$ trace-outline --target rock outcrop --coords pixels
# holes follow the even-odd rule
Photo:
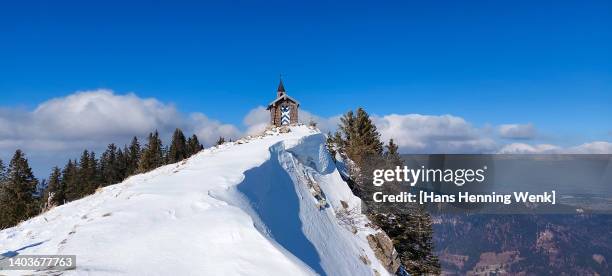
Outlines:
[[[384,265],[388,272],[394,274],[398,269],[400,265],[399,257],[396,251],[390,238],[383,232],[379,232],[375,234],[370,234],[367,238],[369,245],[374,252],[377,259]]]

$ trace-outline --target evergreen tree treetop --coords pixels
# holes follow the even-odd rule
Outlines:
[[[26,158],[22,151],[18,149],[15,153],[9,165],[7,172],[7,176],[9,181],[23,185],[27,185],[28,189],[32,188],[32,193],[35,191],[37,180],[34,176]],[[28,187],[32,185],[34,184],[32,187]]]
[[[102,155],[99,162],[100,170],[99,169],[100,176],[104,185],[108,185],[120,182],[123,178],[123,172],[121,172],[121,162],[119,154],[123,159],[123,153],[113,144],[109,144],[106,150]]]
[[[77,162],[70,159],[62,171],[61,184],[64,190],[65,200],[70,201],[80,198],[81,194],[80,189],[80,185],[78,177],[78,173]]]
[[[38,212],[38,207],[33,196],[36,191],[38,180],[34,176],[26,158],[21,150],[17,150],[11,160],[8,167],[6,179],[4,184],[0,185],[0,218],[0,229],[12,226],[19,222],[28,218],[34,215]]]
[[[401,157],[399,153],[399,148],[397,144],[395,144],[393,139],[390,139],[387,145],[385,145],[386,150],[385,155],[386,158],[390,165],[395,166],[399,166],[403,164]]]
[[[221,136],[220,136],[218,140],[217,140],[215,144],[217,145],[221,145],[225,143],[225,138]]]
[[[383,152],[383,144],[380,140],[380,135],[378,132],[376,127],[367,113],[363,108],[358,108],[355,115],[354,111],[349,111],[341,117],[341,122],[339,126],[339,130],[342,134],[341,141],[338,141],[341,145],[349,158],[355,162],[360,163],[365,156],[372,155],[380,156]]]
[[[56,206],[63,204],[65,200],[64,190],[62,186],[61,175],[61,171],[58,167],[54,167],[49,177],[49,180],[46,192],[44,198],[46,203],[48,197],[52,194],[51,203]]]
[[[186,138],[181,130],[177,128],[174,132],[172,138],[171,145],[168,152],[168,163],[175,163],[180,161],[188,157],[188,151]]]
[[[1,158],[0,161],[0,186],[6,178],[6,168]]]
[[[194,133],[188,140],[187,142],[188,154],[190,156],[197,153],[203,149],[203,147],[199,141],[197,136]]]
[[[126,156],[126,176],[133,175],[138,169],[139,163],[141,156],[142,152],[140,144],[137,138],[137,137],[134,136],[130,144],[129,148],[127,148],[124,152]]]
[[[134,136],[130,144],[129,149],[129,156],[132,158],[138,159],[140,157],[141,151],[141,147],[139,142],[136,136]],[[126,153],[128,152],[127,150]]]
[[[164,164],[163,147],[162,143],[159,137],[158,131],[156,129],[154,133],[150,133],[148,137],[148,143],[142,153],[139,164],[139,172],[146,172],[156,168]]]

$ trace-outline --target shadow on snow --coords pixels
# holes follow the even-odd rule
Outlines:
[[[283,168],[279,162],[278,157],[278,153],[271,150],[271,158],[260,166],[246,171],[244,180],[236,188],[247,197],[250,202],[253,209],[257,214],[268,229],[271,236],[282,246],[319,274],[326,275],[320,264],[321,260],[313,244],[307,239],[302,230],[303,223],[300,219],[300,212],[299,199],[292,180],[289,175]]]
[[[20,248],[15,250],[9,251],[7,251],[1,254],[0,255],[3,258],[0,258],[0,260],[7,258],[11,258],[16,256],[19,255],[19,251],[21,251],[25,249],[37,246],[42,244],[47,241],[42,241],[40,242],[34,243]]]

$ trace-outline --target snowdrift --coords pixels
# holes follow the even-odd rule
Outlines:
[[[368,245],[367,236],[376,232],[367,226],[367,219],[362,214],[352,214],[352,226],[339,218],[343,210],[359,210],[361,201],[351,193],[324,147],[324,136],[317,131],[299,125],[287,133],[269,132],[265,135],[246,139],[205,150],[183,162],[162,167],[148,173],[131,177],[121,183],[103,188],[93,195],[58,207],[18,225],[0,232],[0,258],[23,254],[77,254],[77,270],[64,271],[64,275],[106,275],[110,274],[137,275],[358,275],[388,274]],[[0,275],[22,275],[25,271],[0,271]],[[36,276],[45,272],[28,271]]]

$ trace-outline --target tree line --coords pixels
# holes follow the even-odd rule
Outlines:
[[[130,143],[120,148],[111,142],[98,159],[93,151],[84,150],[78,159],[70,159],[63,168],[53,167],[48,179],[41,182],[35,177],[23,151],[18,149],[6,167],[0,158],[0,229],[11,227],[54,206],[58,206],[84,197],[94,193],[98,188],[121,182],[128,177],[135,174],[147,172],[164,165],[178,162],[192,156],[204,148],[195,134],[187,138],[179,128],[174,131],[170,146],[164,146],[157,131],[148,134],[146,145],[142,146],[137,137],[133,137]],[[225,140],[220,138],[221,143]]]
[[[372,189],[372,183],[367,181],[369,175],[366,171],[373,168],[372,162],[378,162],[383,165],[393,167],[404,164],[399,154],[398,147],[391,138],[386,145],[382,141],[375,125],[366,111],[362,108],[358,108],[355,112],[349,111],[342,116],[338,129],[334,134],[329,132],[326,145],[327,149],[334,158],[339,154],[348,164],[350,177],[346,180],[354,194],[365,200],[366,189]],[[399,256],[401,265],[397,275],[402,275],[405,270],[413,275],[421,275],[440,274],[440,266],[438,258],[434,253],[433,241],[432,237],[433,233],[431,216],[420,206],[408,213],[374,213],[368,214],[369,219],[390,237]]]

